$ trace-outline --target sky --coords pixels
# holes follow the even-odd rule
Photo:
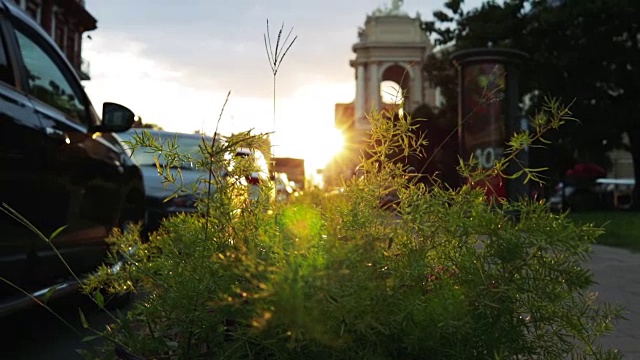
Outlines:
[[[83,58],[89,62],[91,80],[83,83],[98,112],[105,101],[118,102],[130,108],[146,122],[158,124],[166,130],[191,133],[198,130],[211,134],[217,129],[224,134],[252,129],[257,133],[273,132],[273,155],[306,158],[307,170],[324,167],[338,149],[340,135],[334,127],[334,105],[338,102],[352,102],[355,95],[355,72],[348,64],[355,56],[350,47],[357,41],[358,27],[363,26],[367,14],[379,7],[389,5],[391,0],[142,0],[86,0],[87,9],[98,21],[98,29],[84,34],[83,43]],[[297,39],[283,61],[276,77],[275,128],[274,124],[273,77],[264,44],[267,18],[273,39],[284,21],[284,33],[293,28],[291,37]],[[431,13],[442,6],[444,0],[405,0],[402,10],[415,17],[418,11],[423,19],[431,19]],[[466,0],[466,7],[478,6],[482,0]],[[223,104],[229,92],[228,102],[222,113]]]

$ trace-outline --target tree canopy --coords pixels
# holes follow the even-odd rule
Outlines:
[[[487,1],[479,7],[466,12],[462,8],[463,0],[447,0],[442,9],[434,12],[434,21],[424,22],[424,29],[430,34],[438,51],[429,57],[424,69],[431,82],[440,89],[445,99],[445,105],[435,110],[438,117],[455,118],[457,110],[457,81],[455,69],[450,60],[451,53],[458,50],[488,46],[518,49],[529,54],[532,59],[523,66],[519,88],[522,96],[527,95],[528,111],[534,111],[546,95],[560,98],[566,103],[573,102],[571,109],[579,122],[568,124],[555,134],[553,143],[544,157],[537,159],[553,168],[549,175],[553,177],[561,176],[575,161],[592,162],[607,166],[606,150],[628,147],[632,154],[636,179],[640,173],[640,31],[640,4],[633,0],[523,0]],[[634,190],[634,204],[640,204],[639,192]],[[629,136],[629,147],[622,141],[624,132]]]

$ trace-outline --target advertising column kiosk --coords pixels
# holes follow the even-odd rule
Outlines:
[[[516,50],[495,48],[481,48],[459,51],[452,54],[452,60],[458,70],[459,85],[458,120],[459,154],[465,162],[473,157],[482,169],[491,169],[496,161],[504,157],[506,145],[513,133],[526,129],[527,122],[520,111],[518,89],[519,65],[528,58],[527,54]],[[497,175],[475,185],[485,188],[488,199],[515,200],[529,194],[528,184],[524,184],[524,176],[509,180]],[[528,163],[527,150],[518,153],[517,161],[511,161],[506,173],[513,174]]]

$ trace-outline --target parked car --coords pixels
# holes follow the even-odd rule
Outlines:
[[[276,194],[275,185],[271,179],[268,163],[264,155],[260,150],[253,148],[242,147],[237,149],[235,156],[235,160],[231,162],[230,172],[233,172],[234,163],[241,161],[249,161],[249,164],[245,163],[243,167],[249,170],[240,180],[244,182],[249,186],[248,192],[250,200],[254,203],[261,200],[272,201],[276,199]]]
[[[274,179],[276,194],[276,199],[279,201],[285,201],[296,194],[297,190],[293,181],[289,181],[287,173],[278,172],[274,174]]]
[[[148,215],[148,230],[153,231],[158,229],[163,219],[179,213],[194,213],[198,211],[197,201],[200,194],[216,190],[216,181],[212,181],[211,190],[209,186],[209,169],[197,166],[198,160],[202,160],[200,147],[203,141],[208,145],[212,144],[212,137],[195,134],[179,133],[165,131],[144,129],[132,129],[124,133],[117,135],[143,173]],[[167,160],[162,152],[154,152],[147,148],[140,147],[133,151],[129,145],[133,142],[135,134],[141,135],[144,131],[154,138],[159,145],[164,144],[167,149],[167,142],[175,142],[176,150],[183,155],[190,155],[193,161],[186,163],[179,164],[171,169],[177,182],[167,182],[158,172],[156,161],[160,164],[166,164]],[[223,164],[219,164],[213,168],[212,175],[220,179],[227,175]],[[179,168],[180,176],[176,173]],[[181,193],[177,194],[181,189]]]
[[[587,211],[599,209],[604,210],[611,210],[615,209],[624,210],[628,209],[631,205],[632,190],[635,183],[634,178],[598,178],[587,184],[578,184],[570,182],[566,183],[560,182],[556,185],[554,193],[550,197],[547,204],[552,211],[563,211],[567,210],[578,211]]]
[[[145,220],[144,191],[141,173],[112,135],[129,129],[134,121],[134,114],[124,106],[113,103],[104,103],[101,119],[96,113],[74,69],[47,33],[12,1],[0,0],[0,165],[0,202],[5,203],[47,237],[57,232],[49,244],[9,213],[0,213],[0,277],[5,281],[0,281],[0,315],[33,303],[31,298],[5,282],[9,282],[32,296],[41,297],[46,294],[56,296],[77,290],[79,286],[59,257],[58,252],[74,273],[81,277],[91,273],[103,263],[108,249],[105,239],[113,228]]]
[[[573,211],[587,211],[597,209],[600,205],[600,195],[595,181],[590,184],[582,184],[578,186],[574,183],[568,182],[570,183],[559,182],[556,186],[547,203],[550,209],[557,212],[571,209]]]
[[[548,205],[552,211],[562,211],[570,209],[573,211],[588,211],[605,207],[603,196],[603,188],[598,183],[598,179],[606,177],[606,170],[596,164],[590,163],[578,163],[567,171],[562,181],[557,184],[554,191],[549,198]]]

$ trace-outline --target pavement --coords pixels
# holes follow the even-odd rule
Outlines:
[[[625,309],[624,315],[628,320],[621,320],[617,323],[615,332],[602,337],[601,341],[602,347],[617,349],[622,352],[625,360],[640,360],[640,253],[634,253],[624,249],[604,246],[593,245],[592,258],[589,266],[593,272],[597,284],[593,286],[593,290],[599,292],[599,299],[615,305],[622,305]]]

